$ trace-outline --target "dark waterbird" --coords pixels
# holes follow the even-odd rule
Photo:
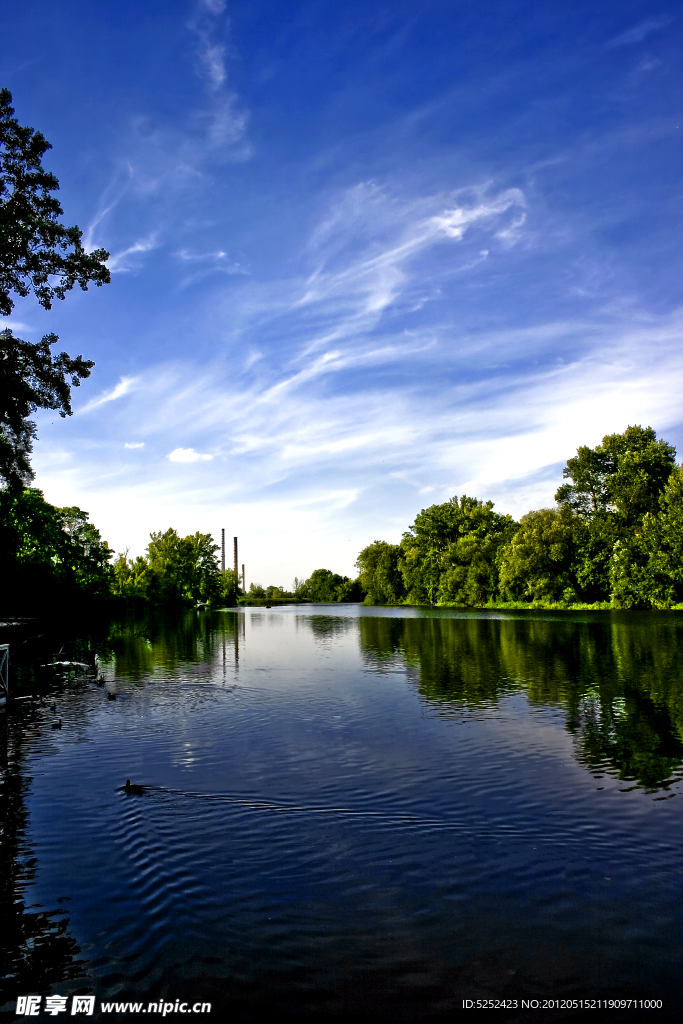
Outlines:
[[[62,727],[62,722],[63,721],[59,720],[56,722],[52,723],[52,729],[54,730],[63,728]]]
[[[116,694],[111,692],[109,692],[108,695],[108,700],[116,700]]]
[[[143,795],[144,791],[144,787],[140,785],[136,784],[131,784],[130,780],[127,778],[125,785],[121,787],[119,787],[119,791],[123,791],[129,793],[137,795]]]

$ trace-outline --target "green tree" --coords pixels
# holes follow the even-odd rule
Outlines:
[[[480,606],[497,598],[499,590],[500,560],[503,548],[517,530],[518,524],[508,515],[502,516],[492,511],[492,502],[483,503],[472,499],[462,499],[460,505],[463,518],[460,535],[450,545],[443,557],[443,569],[438,594],[438,604],[459,604],[467,606]]]
[[[353,603],[362,602],[366,596],[366,592],[359,578],[353,579],[344,576],[342,583],[337,586],[336,591],[336,601],[340,603]]]
[[[147,551],[147,558],[150,570],[147,592],[149,599],[158,604],[184,603],[215,600],[219,593],[219,571],[215,555],[219,548],[209,534],[198,533],[181,538],[175,529],[170,528],[164,532],[159,531],[151,533]]]
[[[594,450],[582,445],[577,451],[577,456],[568,460],[562,475],[572,480],[572,484],[564,484],[557,491],[555,498],[558,504],[569,508],[578,515],[588,518],[607,512],[615,513],[621,525],[631,527],[637,524],[647,512],[655,513],[659,506],[659,498],[675,465],[676,448],[662,440],[657,441],[656,432],[650,427],[630,426],[621,434],[606,435]]]
[[[577,547],[580,542],[582,523],[569,507],[557,509],[544,509],[530,512],[521,518],[519,529],[502,552],[500,574],[500,590],[506,599],[517,601],[560,601],[573,602],[578,599],[580,590],[575,567]]]
[[[333,603],[362,601],[364,592],[358,581],[335,573],[327,569],[317,569],[312,572],[310,577],[306,581],[295,580],[295,597],[317,603]]]
[[[118,555],[112,567],[112,592],[116,595],[129,599],[147,599],[147,591],[151,573],[148,561],[142,556],[138,556],[134,559],[129,560],[127,550]]]
[[[366,594],[365,603],[375,605],[398,605],[406,594],[400,569],[401,546],[378,540],[364,548],[359,554],[355,564],[359,572],[358,583]]]
[[[232,569],[230,570],[223,570],[218,573],[218,591],[216,595],[212,600],[212,603],[230,607],[234,607],[237,603],[237,598],[241,595],[240,580],[239,575]]]
[[[338,601],[338,588],[349,579],[339,575],[327,569],[315,569],[307,581],[308,598],[312,601],[318,603],[332,603]]]
[[[187,588],[188,597],[195,601],[214,602],[219,595],[220,585],[220,572],[216,556],[220,548],[214,541],[211,535],[198,532],[183,538],[189,549],[188,559],[191,566],[190,582]]]
[[[0,477],[12,491],[16,491],[31,481],[34,476],[29,460],[36,434],[36,425],[28,417],[39,408],[56,410],[63,417],[72,415],[70,386],[80,386],[80,381],[88,377],[94,363],[79,356],[73,359],[63,352],[56,356],[51,353],[51,347],[59,340],[55,334],[47,334],[39,343],[30,343],[14,337],[10,330],[1,330],[0,335]]]
[[[648,574],[651,600],[659,607],[683,602],[683,465],[672,473],[660,498],[660,509],[657,515],[646,515],[643,524],[643,541],[648,554]]]
[[[658,513],[660,497],[675,466],[675,447],[657,438],[652,427],[630,426],[621,434],[606,435],[596,448],[580,447],[575,457],[567,461],[562,475],[573,482],[558,487],[555,497],[560,507],[568,509],[588,524],[588,530],[581,530],[581,543],[576,562],[577,581],[586,600],[607,600],[617,587],[622,597],[616,600],[626,600],[625,581],[630,578],[630,566],[634,558],[638,562],[637,550],[644,517]]]
[[[463,495],[460,499],[453,497],[448,502],[422,510],[409,530],[403,535],[400,565],[408,604],[461,603],[468,604],[485,603],[497,591],[497,550],[510,535],[516,525],[512,517],[493,512],[493,502],[485,502]]]
[[[54,299],[61,299],[77,284],[85,291],[91,282],[99,286],[110,281],[110,273],[106,265],[109,254],[102,248],[87,254],[82,245],[82,233],[77,226],[65,227],[59,219],[64,212],[53,194],[60,187],[57,178],[42,167],[42,157],[51,147],[41,133],[20,125],[14,116],[10,91],[3,88],[0,92],[0,314],[9,315],[14,307],[13,295],[26,298],[31,292],[45,309],[50,309]],[[39,408],[58,410],[62,416],[71,415],[70,388],[89,376],[93,363],[78,356],[73,360],[65,353],[53,357],[50,349],[59,339],[50,333],[37,343],[22,341],[6,330],[0,333],[0,480],[15,491],[28,484],[33,477],[29,460],[36,435],[36,426],[28,417]]]
[[[109,562],[112,553],[84,512],[77,508],[58,508],[46,502],[41,491],[34,488],[27,488],[20,492],[0,491],[0,577],[3,581],[3,596],[0,601],[6,608],[10,604],[15,615],[20,608],[31,610],[57,603],[62,605],[81,600],[105,598],[109,595],[112,571]]]
[[[617,542],[611,559],[610,572],[613,600],[616,605],[626,608],[653,606],[659,608],[667,608],[683,602],[683,468],[679,467],[670,475],[659,501],[659,511],[655,514],[648,512],[643,518],[642,527],[630,540]]]
[[[63,533],[69,539],[63,548],[62,563],[63,567],[80,591],[105,598],[110,592],[111,571],[109,563],[113,553],[102,539],[98,529],[89,521],[88,514],[76,506],[59,509]]]

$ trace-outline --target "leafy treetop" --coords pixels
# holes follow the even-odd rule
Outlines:
[[[82,233],[77,226],[66,227],[58,221],[64,210],[52,193],[59,189],[58,179],[42,167],[42,157],[51,146],[40,132],[20,125],[14,116],[11,93],[6,89],[0,89],[0,314],[9,315],[14,307],[12,292],[24,297],[32,291],[42,306],[50,310],[54,298],[63,299],[76,283],[85,291],[90,282],[99,286],[110,281],[110,272],[106,265],[109,254],[102,248],[87,254],[82,245]]]
[[[70,386],[79,386],[81,380],[89,376],[94,363],[79,356],[72,358],[65,352],[52,356],[51,347],[59,340],[55,334],[47,334],[39,343],[27,342],[13,336],[10,330],[0,331],[0,477],[12,491],[19,490],[34,477],[29,460],[36,431],[35,424],[27,418],[39,408],[55,410],[63,417],[72,415]]]
[[[649,512],[654,514],[658,509],[660,496],[675,465],[676,448],[662,440],[658,441],[653,427],[628,426],[622,434],[605,435],[601,444],[594,449],[584,446],[578,448],[576,456],[568,460],[563,472],[564,477],[573,481],[558,487],[555,498],[559,505],[570,509],[581,517],[590,518],[605,512],[616,513],[623,522],[633,525]]]

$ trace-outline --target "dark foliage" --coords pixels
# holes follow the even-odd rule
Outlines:
[[[54,356],[50,348],[59,340],[55,334],[48,334],[38,343],[26,342],[13,336],[11,330],[2,330],[0,334],[0,477],[12,491],[17,491],[30,482],[34,476],[29,460],[36,433],[36,426],[28,417],[38,409],[56,410],[63,417],[72,415],[71,400],[71,387],[79,386],[81,381],[89,376],[94,363],[79,356],[71,358],[64,352]]]
[[[82,245],[82,233],[77,226],[66,227],[58,220],[64,213],[53,193],[59,189],[58,179],[42,167],[42,157],[51,146],[40,132],[20,125],[14,116],[11,93],[3,88],[0,92],[0,314],[9,315],[14,307],[12,292],[24,298],[32,292],[44,308],[50,309],[54,298],[61,299],[77,284],[85,291],[90,282],[99,286],[110,281],[110,273],[106,265],[109,254],[102,248],[87,254]]]
[[[0,576],[4,582],[0,606],[12,614],[31,613],[53,607],[105,600],[109,597],[111,589],[110,551],[97,530],[88,520],[87,514],[78,508],[57,508],[46,502],[38,489],[28,488],[16,494],[0,490]]]

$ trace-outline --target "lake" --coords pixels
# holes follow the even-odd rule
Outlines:
[[[62,640],[50,635],[27,641],[11,684],[15,698],[2,716],[2,898],[5,1019],[14,1019],[16,995],[94,993],[99,1017],[101,1001],[208,1001],[219,1020],[416,1020],[489,1019],[489,1011],[465,1008],[468,1000],[506,1000],[490,1017],[499,1021],[573,1019],[592,1009],[610,1020],[679,1019],[683,982],[683,826],[680,803],[683,756],[683,618],[673,613],[520,613],[432,611],[332,605],[195,613],[105,624]],[[608,1009],[601,1000],[633,1000],[630,1010]],[[120,790],[128,778],[139,790]]]

